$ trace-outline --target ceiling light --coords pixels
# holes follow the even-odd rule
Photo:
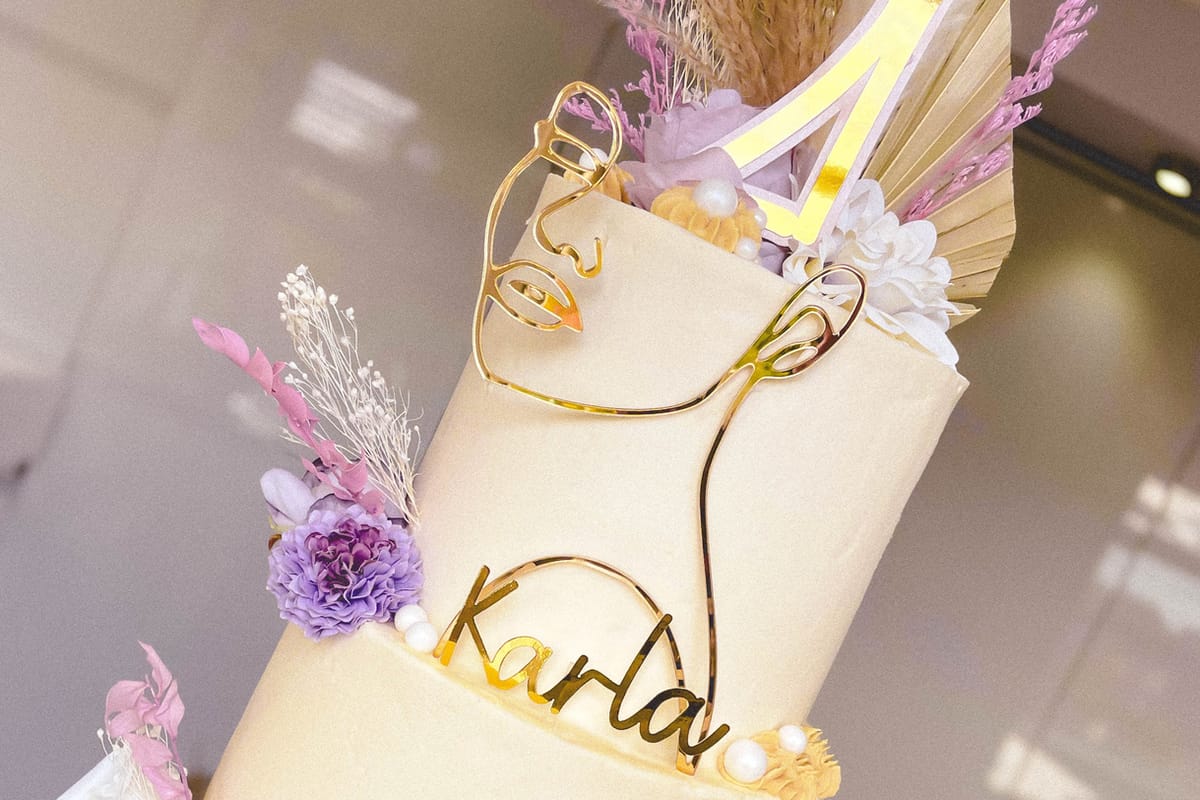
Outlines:
[[[1191,198],[1198,182],[1197,177],[1200,171],[1195,165],[1182,159],[1169,156],[1163,156],[1155,163],[1154,174],[1155,180],[1160,189],[1171,196],[1183,199]]]
[[[1182,173],[1166,168],[1159,168],[1155,174],[1155,181],[1161,189],[1170,195],[1181,198],[1191,197],[1193,190],[1191,181]]]

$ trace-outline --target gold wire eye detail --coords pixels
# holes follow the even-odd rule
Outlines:
[[[579,333],[582,329],[582,322],[577,304],[567,285],[546,267],[529,260],[515,260],[496,272],[489,296],[508,315],[523,324],[542,330],[551,331],[563,326]],[[533,316],[524,309],[532,312],[535,307],[539,316]]]

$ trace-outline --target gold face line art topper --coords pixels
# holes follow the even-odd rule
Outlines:
[[[548,117],[535,125],[535,145],[503,180],[493,200],[486,227],[485,262],[473,323],[473,356],[482,378],[544,403],[574,411],[616,418],[680,413],[700,405],[736,376],[744,374],[744,381],[723,416],[699,475],[697,521],[704,582],[708,638],[708,675],[706,697],[689,700],[681,692],[693,697],[680,683],[671,696],[684,703],[694,716],[704,710],[697,744],[685,747],[688,724],[677,719],[680,739],[677,769],[693,775],[706,742],[714,743],[723,729],[712,732],[717,686],[718,648],[713,573],[709,545],[708,484],[719,448],[737,411],[759,383],[793,378],[815,364],[841,340],[858,319],[866,300],[866,278],[851,266],[832,266],[797,286],[742,354],[701,393],[671,404],[649,407],[618,407],[548,394],[492,372],[483,349],[482,328],[489,301],[495,302],[514,322],[554,335],[560,327],[583,333],[583,314],[566,284],[549,267],[524,258],[497,265],[494,256],[494,240],[501,210],[517,177],[539,159],[545,159],[584,180],[583,187],[546,206],[534,219],[534,241],[549,256],[566,256],[580,278],[595,279],[601,269],[603,252],[599,241],[595,242],[596,261],[589,267],[573,245],[553,242],[542,227],[546,217],[576,201],[598,186],[612,168],[620,142],[618,119],[611,102],[592,86],[574,82],[560,92]],[[558,141],[588,152],[587,144],[563,132],[554,121],[566,99],[581,92],[597,103],[614,124],[613,150],[602,163],[590,169],[567,159],[552,149]],[[826,279],[841,273],[859,288],[839,326],[821,304],[807,300],[809,290],[822,288]],[[519,569],[535,570],[552,562],[595,563],[578,555],[535,560]],[[544,315],[540,320],[510,304],[502,292],[507,288]],[[503,280],[518,270],[549,283],[543,288],[523,278]],[[615,728],[633,727],[614,710],[609,721]],[[516,647],[534,647],[536,640],[524,640],[503,651],[500,662]],[[646,595],[634,581],[611,567],[634,589]],[[484,660],[499,666],[475,638]],[[605,280],[620,280],[620,276],[607,273]],[[531,699],[541,695],[530,686]],[[650,741],[648,728],[642,728],[643,736]],[[844,295],[846,285],[837,286]]]
[[[595,190],[614,167],[622,141],[617,113],[610,100],[597,89],[583,82],[574,82],[561,89],[547,117],[534,124],[534,147],[509,171],[498,188],[491,203],[485,230],[485,261],[473,321],[473,357],[482,378],[554,406],[596,414],[616,416],[650,416],[684,411],[700,404],[741,371],[751,373],[750,386],[762,379],[792,377],[813,364],[844,335],[860,313],[866,292],[866,280],[855,268],[842,265],[831,267],[800,285],[786,300],[772,322],[737,361],[700,394],[670,404],[650,407],[616,407],[586,399],[556,397],[498,374],[489,367],[483,342],[483,326],[490,301],[519,324],[547,332],[564,328],[581,334],[584,324],[583,313],[568,286],[550,267],[527,258],[497,264],[495,256],[495,239],[502,210],[517,179],[541,158],[584,181],[580,188],[545,206],[533,218],[534,241],[547,255],[568,257],[577,275],[590,279],[598,277],[603,265],[603,246],[599,239],[593,240],[595,259],[589,267],[574,244],[553,241],[545,229],[545,219]],[[593,150],[588,144],[562,129],[556,121],[566,100],[582,94],[598,104],[613,125],[610,154],[590,168],[554,150],[555,144],[565,144],[589,155]],[[860,289],[845,324],[836,327],[825,310],[817,304],[806,304],[784,323],[784,317],[809,291],[837,272],[845,272]],[[765,351],[808,318],[815,317],[820,331],[805,341],[785,345],[787,358],[782,350],[771,354],[769,367],[761,358]]]

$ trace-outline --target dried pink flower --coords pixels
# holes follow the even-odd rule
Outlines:
[[[318,434],[317,429],[318,420],[298,390],[287,384],[283,377],[285,362],[270,362],[259,348],[251,356],[248,347],[242,337],[232,330],[195,318],[192,324],[202,342],[215,351],[223,354],[259,383],[265,392],[275,400],[290,432],[317,455],[317,461],[303,460],[304,466],[322,482],[329,486],[337,497],[357,503],[373,514],[384,511],[386,502],[382,493],[372,485],[365,460],[361,458],[352,461],[340,452],[335,442]]]
[[[958,152],[913,199],[900,216],[902,221],[925,219],[950,202],[1007,167],[1011,163],[1012,149],[1006,137],[1015,129],[1041,113],[1041,104],[1025,105],[1022,101],[1045,90],[1052,84],[1054,67],[1074,50],[1087,35],[1085,28],[1098,11],[1096,6],[1088,6],[1089,0],[1066,0],[1058,8],[1041,47],[1033,55],[1025,73],[1015,77],[1008,84],[995,110],[968,138]]]
[[[129,747],[134,760],[162,800],[191,800],[192,796],[186,782],[185,771],[177,748],[176,739],[184,708],[175,680],[152,646],[139,642],[146,654],[152,673],[141,681],[122,680],[111,688],[106,698],[105,731],[112,740],[121,740]]]
[[[625,84],[624,90],[642,94],[647,100],[647,112],[638,114],[636,122],[631,119],[616,89],[609,89],[610,98],[616,110],[624,139],[640,157],[643,153],[644,132],[648,124],[648,117],[662,114],[680,100],[680,90],[672,79],[674,57],[662,33],[639,22],[647,15],[660,17],[666,12],[667,0],[614,0],[606,4],[618,11],[627,24],[626,41],[631,50],[648,62],[638,81]],[[609,131],[612,125],[606,115],[598,113],[592,102],[586,98],[576,97],[564,104],[564,111],[590,122],[593,130]]]

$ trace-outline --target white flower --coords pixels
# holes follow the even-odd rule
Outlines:
[[[264,497],[269,505],[274,523],[281,530],[287,530],[304,523],[308,518],[310,508],[327,490],[323,492],[315,491],[302,480],[287,470],[277,468],[266,471],[259,481]]]
[[[856,267],[866,277],[868,285],[864,313],[877,326],[894,335],[906,335],[951,367],[957,363],[958,355],[947,336],[950,315],[957,313],[956,306],[945,297],[952,276],[947,259],[932,256],[938,235],[932,223],[922,220],[901,224],[895,214],[885,211],[883,194],[878,182],[862,178],[852,189],[850,198],[831,233],[812,247],[799,247],[783,264],[783,276],[799,284],[827,265],[844,264]],[[837,275],[826,282],[824,288],[851,280]]]
[[[80,780],[60,796],[58,800],[157,800],[158,795],[146,779],[137,763],[132,757],[130,748],[122,741],[118,740],[108,754]]]

